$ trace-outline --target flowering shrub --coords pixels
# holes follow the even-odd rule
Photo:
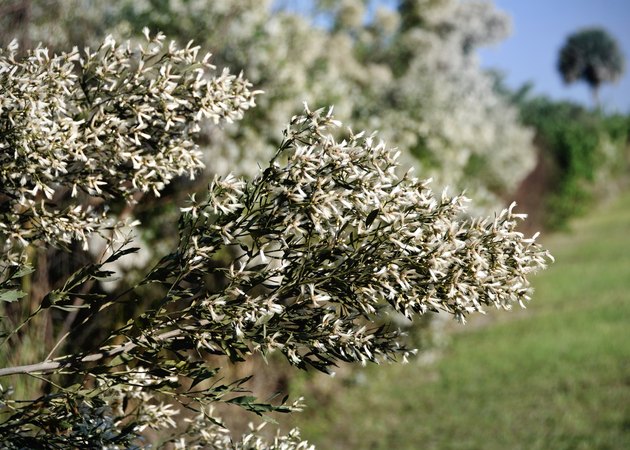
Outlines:
[[[346,0],[339,2],[314,1],[317,18],[313,19],[279,6],[270,0],[120,0],[116,2],[95,2],[91,0],[53,0],[55,12],[51,16],[49,0],[29,1],[31,23],[20,26],[33,42],[44,40],[57,47],[94,42],[108,33],[118,36],[138,36],[144,26],[163,31],[184,43],[192,39],[212,51],[216,65],[244,71],[252,83],[267,94],[259,99],[260,107],[247,116],[237,127],[209,127],[203,131],[209,135],[201,147],[210,172],[224,175],[229,172],[253,176],[280,144],[280,133],[286,118],[298,113],[301,102],[322,106],[336,104],[336,117],[363,129],[379,129],[390,145],[400,148],[407,164],[414,165],[441,187],[464,189],[485,212],[500,207],[534,166],[535,158],[531,132],[519,123],[517,111],[495,92],[493,79],[479,67],[475,53],[478,47],[500,41],[509,34],[510,20],[488,1],[428,0],[404,0],[395,8],[379,7],[371,16],[363,0]]]
[[[146,448],[145,431],[156,428],[165,438],[156,447],[310,449],[295,430],[268,443],[254,430],[235,443],[211,411],[218,404],[233,405],[258,414],[297,411],[301,403],[261,402],[243,389],[250,376],[231,381],[222,380],[227,361],[237,364],[254,354],[282,353],[291,365],[327,371],[337,362],[377,362],[407,358],[412,351],[399,343],[400,332],[388,318],[393,311],[411,319],[430,311],[443,311],[463,322],[467,315],[492,307],[508,309],[529,299],[528,274],[544,267],[550,254],[514,229],[522,217],[508,208],[493,218],[467,219],[464,196],[434,195],[429,182],[399,171],[398,153],[372,135],[341,131],[331,112],[306,110],[289,121],[283,140],[268,166],[252,180],[216,176],[205,197],[182,206],[177,245],[129,289],[108,294],[93,287],[112,277],[111,265],[137,249],[111,235],[108,253],[64,279],[18,324],[3,316],[1,345],[6,353],[38,315],[82,313],[41,362],[0,368],[0,376],[34,376],[48,385],[37,400],[12,399],[9,391],[1,391],[0,440],[5,448]],[[158,194],[175,175],[193,175],[201,166],[194,140],[202,119],[233,121],[254,104],[255,93],[244,79],[230,75],[210,76],[208,58],[198,59],[196,46],[179,49],[159,36],[137,49],[107,39],[97,50],[49,56],[41,47],[18,59],[14,46],[0,56],[0,74],[3,78],[0,117],[4,155],[12,155],[2,166],[0,231],[4,240],[0,300],[8,305],[26,295],[18,287],[30,268],[23,249],[80,242],[87,247],[108,214],[107,204],[133,201],[136,192],[152,191]],[[58,357],[52,355],[88,327],[96,325],[114,308],[122,325],[104,329],[104,339]],[[192,414],[177,420],[183,409]]]
[[[110,37],[95,51],[81,52],[77,49],[51,57],[45,48],[37,48],[22,59],[18,59],[16,42],[0,54],[0,121],[2,128],[0,139],[0,183],[2,190],[0,201],[0,235],[4,238],[3,251],[6,256],[17,247],[40,241],[55,245],[80,241],[87,247],[87,235],[103,226],[106,217],[103,200],[133,201],[135,193],[151,192],[156,195],[176,176],[186,175],[193,177],[203,166],[199,149],[193,139],[199,132],[202,119],[231,122],[241,118],[244,111],[254,105],[255,91],[250,91],[248,82],[227,72],[208,77],[214,67],[208,62],[209,54],[198,58],[199,47],[177,48],[174,43],[164,46],[164,35],[158,35],[146,46],[119,45]],[[1,264],[16,262],[14,255]]]

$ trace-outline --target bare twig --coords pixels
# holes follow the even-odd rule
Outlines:
[[[0,369],[0,377],[5,376],[19,374],[46,373],[72,366],[77,360],[74,356],[65,356],[54,360],[49,360],[34,364],[4,368]],[[129,342],[112,348],[111,349],[88,355],[78,360],[78,362],[83,363],[94,362],[128,352],[135,348],[139,345],[133,342]],[[158,341],[165,341],[176,337],[182,334],[183,329],[176,329],[156,336],[154,339]]]

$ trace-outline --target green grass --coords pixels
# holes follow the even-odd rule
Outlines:
[[[324,449],[630,449],[630,194],[574,224],[572,234],[552,236],[544,242],[556,258],[556,264],[534,278],[535,296],[526,310],[492,315],[490,324],[475,326],[475,320],[454,335],[443,357],[431,367],[415,363],[365,368],[363,382],[339,386],[332,399],[324,405],[315,404],[307,397],[310,409],[294,417],[305,438]]]

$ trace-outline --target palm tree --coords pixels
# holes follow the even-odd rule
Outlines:
[[[595,105],[599,107],[599,88],[602,83],[616,81],[624,71],[624,57],[615,39],[604,30],[599,28],[587,28],[570,35],[560,51],[557,67],[565,83],[571,83],[577,80],[584,80],[590,87]]]

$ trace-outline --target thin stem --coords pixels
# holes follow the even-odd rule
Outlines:
[[[46,357],[45,360],[50,360],[55,352],[67,337],[70,333],[70,331],[67,331],[57,342]]]
[[[83,305],[83,301],[80,297],[76,297],[72,305],[76,308],[67,315],[57,335],[56,343],[46,359],[50,359],[56,350],[71,333],[75,329],[71,328],[75,321],[79,311],[79,307]],[[134,198],[134,202],[127,204],[121,213],[119,214],[117,222],[119,223],[131,216],[135,207],[145,194],[141,193]],[[105,242],[96,261],[102,261],[113,239],[115,231],[116,230],[112,229],[109,240]],[[93,281],[85,284],[81,290],[83,294],[90,291],[93,285]],[[104,308],[100,308],[98,312],[99,312]],[[126,289],[125,293],[129,291]]]
[[[53,360],[27,365],[4,368],[0,368],[0,377],[5,376],[19,374],[27,374],[52,372],[67,367],[71,367],[77,360],[75,356],[69,355]],[[79,363],[85,363],[98,361],[121,354],[128,352],[139,346],[133,342],[129,342],[110,349],[88,355],[78,360]],[[180,336],[184,330],[182,329],[176,329],[161,334],[153,338],[157,341],[165,341]],[[209,324],[209,320],[202,320],[195,328]]]
[[[7,341],[15,335],[25,326],[42,310],[41,306],[40,306],[32,313],[19,325],[11,330],[0,343],[0,347],[7,343]]]

